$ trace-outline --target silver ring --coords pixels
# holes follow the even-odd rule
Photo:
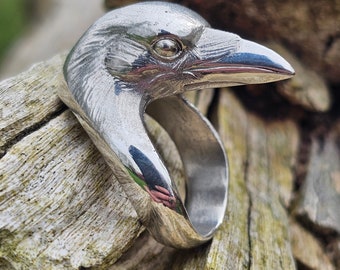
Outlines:
[[[111,11],[94,23],[80,39],[68,56],[64,66],[64,74],[69,89],[60,89],[59,96],[72,110],[114,172],[132,203],[140,219],[156,240],[167,245],[180,248],[187,248],[202,244],[211,238],[223,220],[227,205],[228,183],[228,165],[224,148],[217,133],[207,119],[181,95],[186,91],[216,87],[230,86],[251,83],[261,83],[285,79],[293,76],[294,70],[282,57],[261,45],[245,40],[234,34],[210,28],[208,23],[193,11],[175,4],[158,2],[143,2]],[[182,200],[174,182],[147,133],[144,121],[145,112],[155,119],[167,132],[175,143],[184,165],[186,176],[186,201]]]

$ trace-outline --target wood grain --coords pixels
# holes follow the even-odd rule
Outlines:
[[[267,120],[247,111],[230,89],[192,94],[188,97],[202,110],[209,113],[221,136],[229,156],[230,174],[229,205],[223,224],[212,241],[200,247],[189,250],[176,250],[157,243],[142,227],[135,212],[116,179],[71,112],[64,107],[56,95],[56,88],[65,86],[62,74],[63,55],[37,65],[28,71],[1,83],[0,98],[2,111],[1,130],[3,153],[0,164],[0,265],[9,269],[72,269],[82,267],[92,267],[91,269],[283,269],[296,269],[294,257],[306,261],[295,245],[293,254],[289,230],[290,222],[286,208],[291,200],[293,185],[293,176],[299,142],[298,126],[291,120]],[[174,145],[161,128],[152,120],[147,118],[148,127],[174,177],[178,179],[183,178],[183,169]],[[292,233],[293,242],[300,237],[299,233]],[[322,257],[313,264],[322,263],[326,258]],[[18,103],[14,93],[23,98]],[[309,241],[318,245],[316,239]]]

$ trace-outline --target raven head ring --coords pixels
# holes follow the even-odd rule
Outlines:
[[[167,245],[180,248],[187,248],[199,245],[210,239],[223,220],[227,205],[228,183],[228,163],[224,148],[217,133],[207,119],[182,96],[187,91],[239,85],[264,83],[287,79],[294,75],[294,70],[281,56],[267,48],[228,32],[212,29],[204,19],[194,12],[177,4],[158,2],[142,2],[111,11],[95,22],[84,34],[70,52],[64,66],[64,74],[68,87],[59,91],[60,98],[74,113],[119,180],[143,224],[158,241]],[[163,127],[176,145],[184,166],[186,177],[186,199],[181,198],[175,183],[146,130],[144,118],[146,112]]]

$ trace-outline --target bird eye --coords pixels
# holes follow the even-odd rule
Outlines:
[[[182,51],[182,47],[179,41],[176,40],[168,37],[160,39],[159,39],[155,41],[152,45],[152,48],[156,55],[164,59],[171,60],[175,59],[176,58],[180,55]]]

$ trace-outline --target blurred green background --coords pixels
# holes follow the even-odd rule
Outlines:
[[[0,0],[0,63],[2,60],[4,55],[7,50],[13,43],[22,33],[27,24],[28,18],[27,1],[23,0]]]

